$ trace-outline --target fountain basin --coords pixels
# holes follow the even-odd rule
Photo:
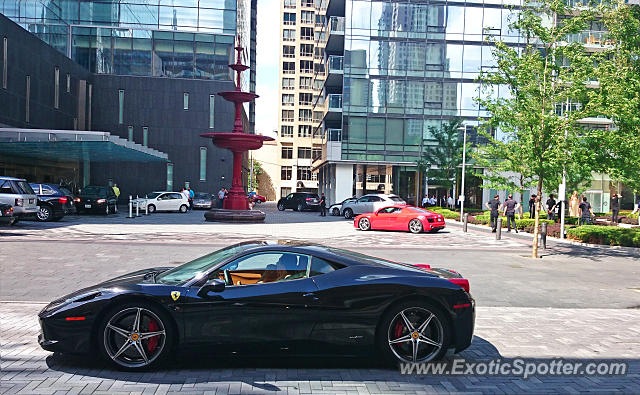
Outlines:
[[[217,93],[221,96],[226,100],[231,102],[238,103],[250,102],[256,99],[259,95],[250,92],[234,91],[225,91]]]
[[[261,148],[264,141],[270,141],[275,140],[271,137],[260,135],[240,133],[206,133],[199,135],[202,137],[211,138],[216,146],[234,151],[240,151],[255,150]]]

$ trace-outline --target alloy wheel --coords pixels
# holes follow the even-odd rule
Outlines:
[[[365,218],[361,218],[358,223],[358,225],[359,229],[365,231],[370,230],[371,226],[369,219]]]
[[[154,213],[156,209],[154,205],[152,204],[148,206],[148,212],[150,213]]]
[[[440,352],[443,346],[444,336],[443,326],[437,315],[427,309],[420,307],[411,307],[401,310],[391,321],[388,330],[388,343],[391,350],[398,359],[403,362],[427,362],[435,358]]]
[[[49,207],[45,206],[40,206],[38,211],[36,215],[38,220],[42,222],[45,222],[50,220],[51,216],[51,210]]]
[[[303,211],[304,207],[302,204],[298,204],[297,209],[297,211]]]
[[[140,307],[131,307],[116,313],[107,323],[104,329],[103,343],[108,356],[117,364],[126,368],[139,368],[149,365],[161,355],[166,341],[166,334],[164,324],[160,318],[151,310]]]
[[[284,211],[285,209],[283,204],[281,202],[277,207],[279,211]]]
[[[350,209],[346,209],[344,212],[344,218],[347,219],[351,219],[353,215],[353,211]]]
[[[188,211],[188,207],[186,205],[182,205],[181,207],[180,205],[179,211],[182,213],[186,213]]]
[[[422,232],[423,228],[422,224],[419,220],[415,219],[409,222],[409,230],[413,233],[418,233]]]
[[[334,208],[332,211],[332,215],[335,216],[339,216],[340,214],[340,212],[338,208]]]

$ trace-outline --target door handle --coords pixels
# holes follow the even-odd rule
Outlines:
[[[311,292],[303,294],[303,297],[312,299],[312,300],[316,301],[320,300],[319,299],[315,293]]]

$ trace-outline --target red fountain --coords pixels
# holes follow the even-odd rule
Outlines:
[[[249,201],[243,187],[242,176],[242,160],[244,152],[261,148],[264,141],[269,141],[274,139],[266,136],[245,133],[242,120],[242,103],[254,101],[259,96],[253,93],[241,91],[241,73],[250,68],[241,63],[241,55],[244,48],[238,44],[235,48],[237,52],[237,58],[236,63],[228,66],[237,73],[236,84],[236,90],[217,93],[226,100],[235,103],[235,118],[233,131],[229,133],[203,133],[201,137],[211,138],[214,145],[231,150],[233,154],[233,173],[232,186],[224,200],[222,209],[213,208],[205,213],[205,220],[210,221],[255,222],[264,221],[265,213],[257,210],[250,209]]]

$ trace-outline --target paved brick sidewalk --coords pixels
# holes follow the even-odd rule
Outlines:
[[[407,394],[430,393],[493,393],[500,394],[523,393],[640,393],[640,310],[627,310],[512,308],[479,308],[474,344],[459,356],[473,362],[496,358],[506,361],[518,357],[548,361],[554,358],[576,359],[586,364],[593,359],[603,360],[614,359],[628,363],[631,370],[623,377],[549,377],[535,376],[525,380],[518,377],[403,375],[392,369],[382,369],[369,361],[334,359],[326,361],[308,360],[297,361],[223,360],[207,357],[195,362],[177,360],[173,368],[153,372],[132,374],[115,371],[98,362],[47,353],[39,348],[35,339],[39,328],[35,317],[42,304],[8,303],[0,306],[0,387],[0,393],[40,394],[65,393],[101,394],[228,393],[316,393],[339,394],[400,393]]]

